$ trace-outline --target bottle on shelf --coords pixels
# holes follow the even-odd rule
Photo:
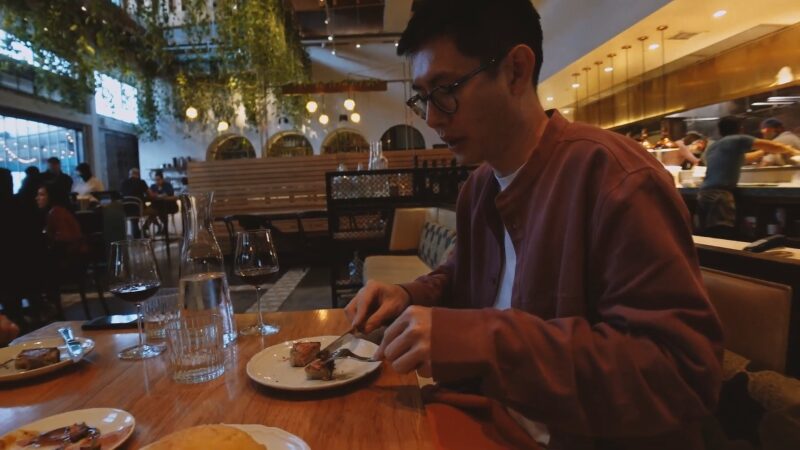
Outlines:
[[[356,250],[353,255],[353,259],[349,262],[348,267],[349,283],[362,283],[363,265],[363,260],[359,256]]]

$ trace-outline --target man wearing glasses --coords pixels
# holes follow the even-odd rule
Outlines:
[[[596,448],[703,449],[699,423],[715,405],[721,378],[722,332],[704,291],[691,235],[687,210],[663,167],[629,138],[581,124],[570,123],[556,111],[544,111],[536,91],[542,60],[542,33],[539,17],[529,0],[435,0],[420,2],[399,43],[398,54],[410,57],[415,95],[406,103],[437,132],[463,165],[483,163],[464,185],[457,203],[457,247],[446,263],[428,275],[401,286],[369,282],[345,309],[354,326],[366,332],[390,323],[377,354],[401,373],[416,370],[452,390],[447,397],[478,394],[499,405],[492,417],[518,427],[502,436],[508,446],[523,448],[591,449]]]

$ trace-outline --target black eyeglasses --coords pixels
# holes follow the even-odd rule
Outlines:
[[[406,101],[407,106],[416,114],[424,120],[427,120],[427,110],[429,100],[441,111],[447,114],[454,114],[458,108],[458,102],[454,94],[455,90],[472,78],[497,63],[497,59],[493,58],[484,64],[455,81],[447,85],[435,87],[428,95],[418,94],[414,95]]]

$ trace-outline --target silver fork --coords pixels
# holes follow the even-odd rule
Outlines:
[[[354,353],[350,350],[346,348],[340,348],[332,353],[329,359],[335,359],[347,357],[355,359],[366,362],[378,362],[379,360],[369,357],[361,356]]]

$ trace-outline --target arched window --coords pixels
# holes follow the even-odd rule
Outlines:
[[[349,152],[369,152],[369,146],[368,141],[357,131],[349,129],[337,129],[328,135],[325,139],[322,145],[322,153],[325,154]]]
[[[422,133],[414,127],[406,125],[395,125],[387,130],[381,137],[382,147],[383,150],[397,150],[420,149],[425,149],[425,142]]]
[[[301,133],[297,131],[284,131],[273,135],[267,145],[267,156],[274,157],[308,156],[313,155],[313,147],[307,138]]]
[[[252,143],[246,137],[235,134],[223,134],[214,139],[207,148],[206,157],[206,161],[219,160],[242,159],[257,157]]]

